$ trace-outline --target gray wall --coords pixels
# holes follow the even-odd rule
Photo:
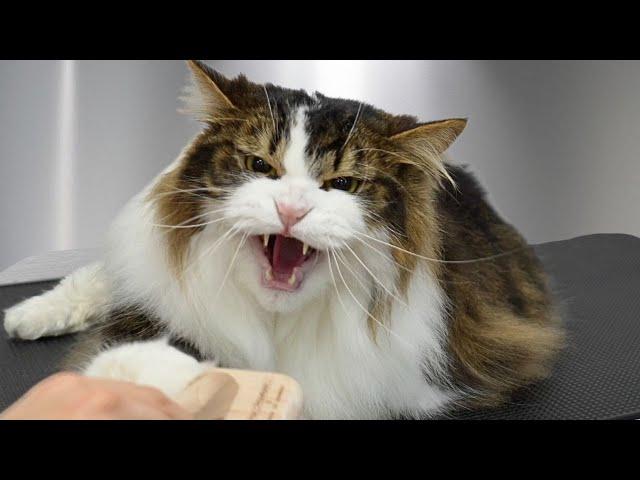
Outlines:
[[[640,191],[637,187],[640,171],[637,153],[640,149],[640,62],[454,61],[213,61],[209,62],[228,76],[243,72],[255,80],[364,100],[395,113],[411,113],[425,120],[464,115],[470,120],[466,131],[449,152],[455,161],[470,165],[485,186],[498,210],[534,243],[598,232],[621,232],[640,235]],[[176,113],[177,97],[188,73],[182,61],[1,61],[0,66],[0,201],[0,269],[28,255],[59,249],[97,246],[108,223],[125,201],[174,158],[198,127],[193,121]]]

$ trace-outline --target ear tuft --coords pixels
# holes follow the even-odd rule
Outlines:
[[[416,147],[428,147],[429,152],[439,155],[445,152],[461,133],[465,129],[467,122],[467,118],[456,118],[445,120],[423,123],[414,128],[392,136],[391,139],[406,144],[414,143]]]
[[[452,183],[453,182],[444,165],[441,156],[463,131],[467,123],[467,118],[454,118],[445,120],[423,123],[410,129],[394,135],[389,139],[401,145],[403,149],[409,153],[413,160],[414,165],[436,174],[440,177],[444,177]]]
[[[228,82],[225,77],[201,61],[195,60],[190,60],[186,62],[191,72],[191,84],[185,87],[184,94],[181,98],[186,105],[181,112],[191,114],[201,121],[206,121],[213,120],[220,111],[235,109],[235,107],[228,97],[223,93],[218,84]]]

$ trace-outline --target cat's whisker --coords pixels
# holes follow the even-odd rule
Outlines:
[[[530,247],[522,247],[486,257],[479,257],[474,259],[458,260],[444,260],[427,257],[407,250],[387,242],[378,239],[360,232],[353,232],[357,235],[363,235],[364,237],[402,252],[427,261],[446,264],[467,264],[484,261],[488,261],[515,253],[519,251],[522,251]]]
[[[375,212],[373,211],[366,211],[364,214],[365,217],[370,219],[377,223],[377,224],[381,225],[384,230],[392,235],[395,239],[402,238],[407,238],[407,235],[397,231],[391,226],[387,225],[388,220],[385,219]]]
[[[150,223],[151,226],[160,227],[172,228],[179,227],[199,218],[204,217],[208,215],[212,215],[217,213],[224,212],[228,209],[225,208],[219,208],[221,209],[208,210],[192,217],[177,224],[171,225],[166,224],[162,224]],[[175,212],[171,212],[165,216],[160,220],[163,220],[171,216]]]
[[[351,296],[361,309],[378,324],[378,325],[397,338],[403,343],[413,349],[415,349],[413,345],[400,336],[374,317],[366,310],[361,305],[347,286],[343,278],[341,279]],[[329,249],[329,255],[328,262],[330,274],[336,295],[345,313],[346,314],[351,317],[350,313],[346,307],[338,288],[332,266],[331,254],[336,255],[337,251],[333,249]],[[336,262],[336,269],[339,269],[337,258],[333,260]],[[342,265],[347,266],[344,260]]]
[[[328,255],[328,263],[330,274],[336,295],[341,305],[343,310],[348,317],[351,317],[350,313],[347,308],[342,299],[342,297],[337,286],[337,284],[334,273],[333,272],[332,263],[330,255]]]
[[[275,137],[277,133],[277,129],[275,117],[272,109],[271,102],[266,86],[267,85],[263,85],[263,88],[267,101],[269,112],[272,120],[274,132],[274,137]]]
[[[200,262],[214,253],[224,242],[224,241],[233,238],[238,233],[237,228],[240,222],[237,222],[231,227],[208,248],[207,250],[191,263],[188,269],[184,270],[183,274],[183,278],[187,271],[195,265],[200,263]],[[200,296],[196,295],[195,297],[191,295],[191,300],[196,302],[199,304],[202,311],[207,311],[207,307],[206,302],[201,301]],[[196,317],[196,322],[200,328],[204,331],[206,330],[198,314]]]
[[[373,298],[373,292],[371,291],[371,287],[366,287],[363,282],[361,276],[350,267],[349,263],[345,257],[341,254],[340,250],[335,250],[334,248],[334,252],[342,261],[343,266],[345,266],[358,282],[363,289],[367,293],[370,300]],[[408,309],[408,305],[405,302],[393,295],[387,291],[388,294],[403,306]],[[393,259],[386,258],[388,259],[393,261]],[[382,284],[380,285],[384,288]]]
[[[373,298],[371,286],[365,285],[361,275],[360,275],[353,269],[342,255],[339,250],[333,250],[339,257],[342,260],[343,264],[349,271],[357,281],[362,288],[364,292],[368,295],[369,301]]]
[[[334,256],[334,260],[336,263],[336,268],[339,275],[343,283],[345,288],[350,294],[354,301],[363,312],[377,324],[391,335],[395,337],[399,340],[407,345],[412,349],[415,349],[415,346],[400,336],[371,314],[368,309],[362,306],[360,302],[353,293],[349,287],[342,274],[339,266],[337,257],[335,257],[335,252],[331,248],[330,253]]]
[[[363,106],[363,102],[360,102],[354,121],[352,126],[343,145],[342,144],[342,149],[344,149],[348,143],[352,136],[355,131],[360,114]]]
[[[194,265],[198,264],[207,256],[211,255],[226,239],[231,238],[237,234],[237,228],[239,221],[231,227],[200,255],[190,263],[190,264],[187,268],[183,270],[183,279],[186,274]]]
[[[238,245],[230,262],[227,270],[224,276],[220,286],[214,298],[213,302],[216,302],[221,292],[225,285],[240,250],[244,244],[249,233],[244,233],[238,244]]]
[[[232,238],[237,234],[236,228],[239,222],[231,227],[208,248],[191,263],[188,268],[183,271],[182,279],[184,279],[187,273],[194,265],[199,264],[206,257],[211,255],[223,244],[225,240]],[[198,303],[203,312],[207,310],[204,302],[200,301],[200,297],[196,295],[195,297],[191,296],[192,300]],[[205,328],[198,314],[195,317],[199,328],[204,330]]]
[[[386,293],[399,303],[406,308],[409,306],[401,299],[389,290],[367,266],[347,243],[342,244],[356,259],[376,282],[383,288]]]
[[[196,259],[192,262],[190,267],[196,264],[200,264],[206,257],[209,257],[215,253],[226,240],[229,240],[234,237],[239,233],[237,228],[240,222],[236,222],[222,235],[204,252]],[[191,299],[198,303],[203,312],[207,312],[207,302],[201,301],[200,296],[196,296]],[[206,330],[199,317],[195,318],[200,328]]]
[[[361,238],[356,236],[355,239],[357,240],[367,247],[376,252],[381,256],[387,260],[393,262],[397,267],[402,269],[410,273],[414,272],[413,270],[397,262],[393,257],[389,255],[377,248],[371,245],[367,242]]]
[[[199,187],[201,188],[185,189],[174,189],[167,192],[158,193],[154,195],[154,198],[161,198],[172,195],[176,195],[184,193],[199,198],[206,199],[210,197],[203,195],[198,195],[194,192],[208,192],[215,193],[222,190],[222,189],[215,187]]]
[[[202,223],[187,225],[176,224],[178,225],[150,224],[154,227],[164,228],[171,229],[184,229],[199,228],[204,226],[211,225],[217,223],[221,221],[227,220],[231,217],[220,217],[210,221]],[[204,216],[204,214],[198,216],[191,219],[190,220],[200,217]],[[188,220],[183,223],[187,223],[189,220]],[[206,212],[207,214],[210,212]]]

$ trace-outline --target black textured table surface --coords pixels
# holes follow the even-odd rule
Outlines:
[[[640,418],[640,239],[629,235],[599,234],[537,245],[536,250],[552,278],[561,306],[563,320],[569,332],[568,346],[558,361],[550,378],[517,394],[509,405],[493,410],[461,412],[454,418],[469,419],[587,419]],[[32,342],[8,340],[3,328],[0,338],[0,410],[4,409],[35,383],[53,372],[72,341],[72,336],[44,339]],[[0,309],[4,309],[24,299],[51,288],[56,282],[35,283],[0,287]]]

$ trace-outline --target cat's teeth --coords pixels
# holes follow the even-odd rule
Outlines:
[[[295,284],[296,280],[295,272],[294,274],[293,272],[288,281],[288,284],[292,286]]]
[[[263,236],[263,242],[264,248],[267,248],[269,241],[269,235],[265,234]]]
[[[265,276],[268,281],[271,281],[273,278],[273,276],[271,268],[270,268],[266,271]]]
[[[309,245],[303,242],[303,246],[302,251],[303,255],[306,255],[309,249]]]

